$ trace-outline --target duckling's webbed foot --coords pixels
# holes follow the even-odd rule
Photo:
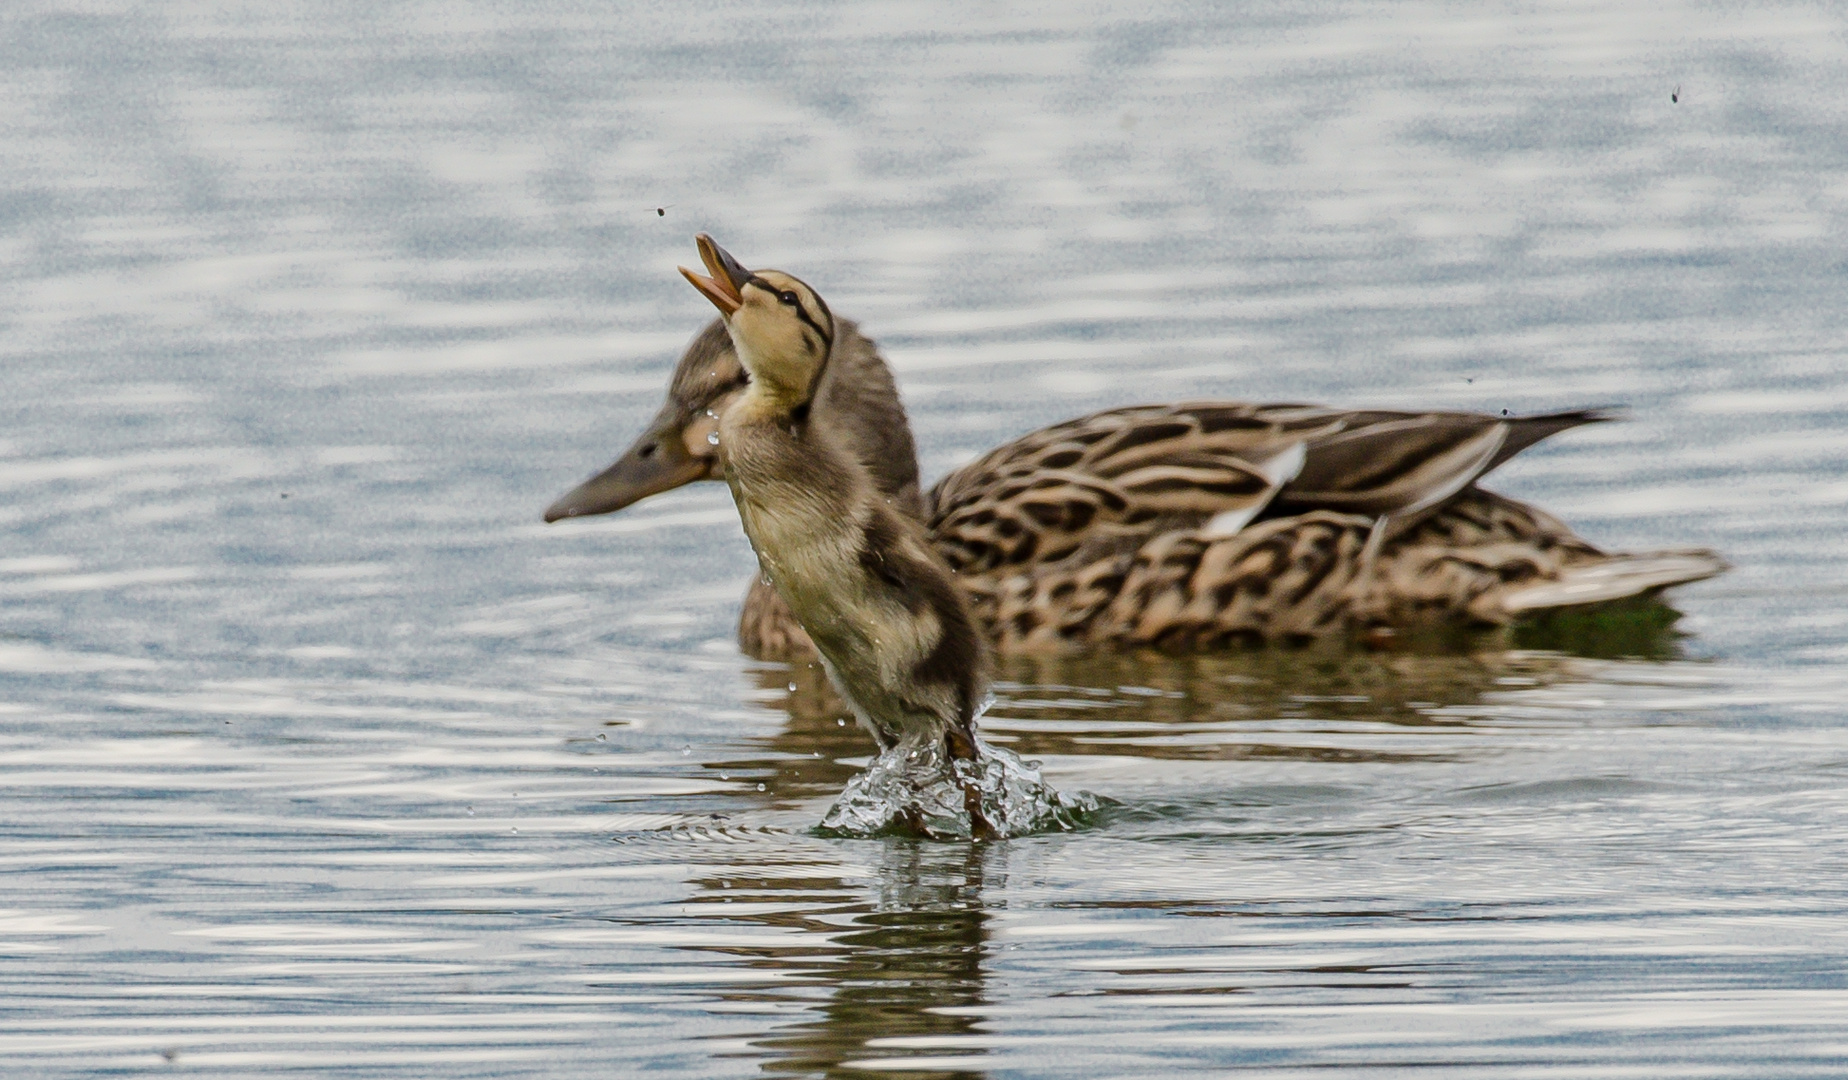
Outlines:
[[[1002,833],[983,814],[982,772],[979,751],[972,732],[953,728],[945,733],[944,739],[952,773],[963,793],[964,808],[969,817],[972,839],[998,839]],[[958,762],[970,763],[959,767]]]
[[[1001,835],[998,829],[988,821],[982,810],[982,800],[979,785],[969,780],[963,780],[964,806],[969,816],[972,839],[983,840],[999,839]]]

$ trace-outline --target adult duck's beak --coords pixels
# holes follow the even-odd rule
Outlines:
[[[544,513],[547,523],[570,517],[604,514],[617,511],[649,496],[713,476],[716,456],[706,436],[716,429],[716,421],[701,415],[689,423],[671,401],[647,429],[615,463],[556,500]]]
[[[702,261],[710,276],[703,276],[682,266],[679,271],[728,318],[742,305],[742,289],[752,276],[736,259],[714,242],[708,234],[700,233],[696,238]]]

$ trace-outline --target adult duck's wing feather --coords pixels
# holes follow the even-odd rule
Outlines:
[[[1506,442],[1508,424],[1479,417],[1430,414],[1389,417],[1356,417],[1347,429],[1313,443],[1304,467],[1282,495],[1282,504],[1294,508],[1319,508],[1374,517],[1433,504],[1458,492],[1482,472]]]
[[[1125,530],[1145,533],[1153,522],[1213,523],[1216,532],[1234,532],[1260,513],[1301,467],[1310,440],[1339,431],[1341,413],[1299,406],[1259,406],[1240,403],[1197,403],[1110,410],[1033,432],[948,475],[930,492],[928,521],[933,537],[960,572],[987,572],[1006,565],[1061,560],[1092,537]]]
[[[1233,402],[1202,402],[1128,407],[1091,414],[1031,432],[1001,446],[940,479],[929,496],[932,511],[939,514],[982,497],[1007,478],[1020,474],[1064,471],[1107,479],[1191,455],[1219,461],[1230,455],[1247,462],[1267,456],[1287,443],[1340,431],[1347,413],[1310,406],[1267,405]]]
[[[1388,526],[1375,539],[1397,537],[1520,450],[1559,430],[1614,418],[1608,411],[1588,410],[1503,418],[1467,413],[1338,410],[1297,404],[1263,405],[1235,402],[1191,402],[1112,409],[1033,432],[944,477],[929,494],[927,520],[934,536],[960,572],[988,572],[1009,565],[1065,559],[1094,533],[1203,525],[1211,535],[1232,535],[1262,517],[1321,510],[1367,517]]]
[[[1526,417],[1492,417],[1478,414],[1367,412],[1349,413],[1344,430],[1311,443],[1303,470],[1277,497],[1278,510],[1327,509],[1393,519],[1400,530],[1437,507],[1522,450],[1548,436],[1573,427],[1617,418],[1606,410],[1577,410]]]

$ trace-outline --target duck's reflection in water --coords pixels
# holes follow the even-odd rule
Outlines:
[[[1433,760],[1448,753],[1441,745],[1392,751],[1368,745],[1309,745],[1298,739],[1274,738],[1278,721],[1313,720],[1427,728],[1468,726],[1482,721],[1472,707],[1494,694],[1582,678],[1584,658],[1617,657],[1662,660],[1680,655],[1675,611],[1656,601],[1638,601],[1478,636],[1371,649],[1332,647],[1168,654],[1153,651],[1041,657],[1004,657],[998,663],[995,703],[982,722],[984,733],[1023,756],[1126,754],[1152,759],[1221,759],[1263,757],[1310,760]],[[766,788],[783,803],[838,792],[874,748],[815,664],[769,664],[755,671],[760,703],[786,713],[789,722],[768,743],[774,753],[753,764],[770,777]]]
[[[769,1075],[866,1075],[868,1070],[918,1077],[984,1076],[980,1017],[985,1014],[990,912],[1004,886],[1011,844],[943,843],[891,838],[848,842],[842,856],[863,862],[857,873],[843,874],[839,861],[795,859],[781,875],[772,862],[703,883],[726,906],[706,909],[715,920],[797,931],[801,945],[721,948],[777,979],[725,995],[723,1009],[797,1014],[787,1023],[748,1044]],[[1468,649],[1445,651],[1324,649],[1181,655],[1150,653],[1007,659],[1000,664],[997,701],[985,725],[1022,755],[1131,755],[1152,760],[1258,758],[1382,762],[1441,759],[1448,739],[1391,751],[1362,740],[1292,740],[1292,718],[1425,730],[1490,722],[1468,708],[1493,694],[1582,677],[1582,664],[1567,651],[1510,649],[1522,640],[1505,634]],[[837,792],[873,748],[815,666],[768,665],[756,671],[760,701],[789,718],[769,744],[759,767],[770,801],[787,805]],[[1657,606],[1582,628],[1551,626],[1538,644],[1588,655],[1674,656],[1673,612]]]
[[[814,943],[795,949],[731,949],[754,967],[771,969],[783,977],[771,989],[757,988],[724,994],[722,1009],[779,1012],[799,1007],[796,1019],[751,1042],[752,1053],[768,1056],[762,1068],[771,1075],[864,1075],[867,1066],[912,1077],[971,1078],[983,1076],[980,1046],[957,1045],[976,1033],[985,1002],[984,969],[988,939],[987,889],[1004,887],[1005,848],[999,845],[949,844],[894,838],[864,842],[864,852],[875,855],[871,883],[798,877],[723,881],[732,904],[722,919],[807,931]],[[821,903],[826,892],[836,892],[835,905]]]

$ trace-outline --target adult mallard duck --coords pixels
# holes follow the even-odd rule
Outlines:
[[[1618,600],[1718,574],[1727,563],[1704,549],[1628,554],[1602,552],[1545,512],[1479,488],[1480,478],[1532,444],[1562,430],[1614,418],[1608,411],[1584,410],[1520,417],[1217,402],[1138,406],[1105,411],[1029,433],[952,472],[921,497],[915,449],[890,370],[876,348],[849,320],[834,318],[834,350],[814,392],[816,406],[838,419],[839,437],[897,509],[916,517],[957,576],[994,648],[1008,653],[1110,646],[1184,648],[1305,642],[1319,638],[1455,625],[1505,625],[1543,610]],[[683,353],[657,418],[619,460],[552,504],[545,520],[612,512],[661,491],[726,474],[720,448],[711,439],[721,414],[751,383],[722,322],[714,322]],[[759,658],[800,659],[814,648],[775,590],[756,580],[747,593],[739,626],[740,646]]]

